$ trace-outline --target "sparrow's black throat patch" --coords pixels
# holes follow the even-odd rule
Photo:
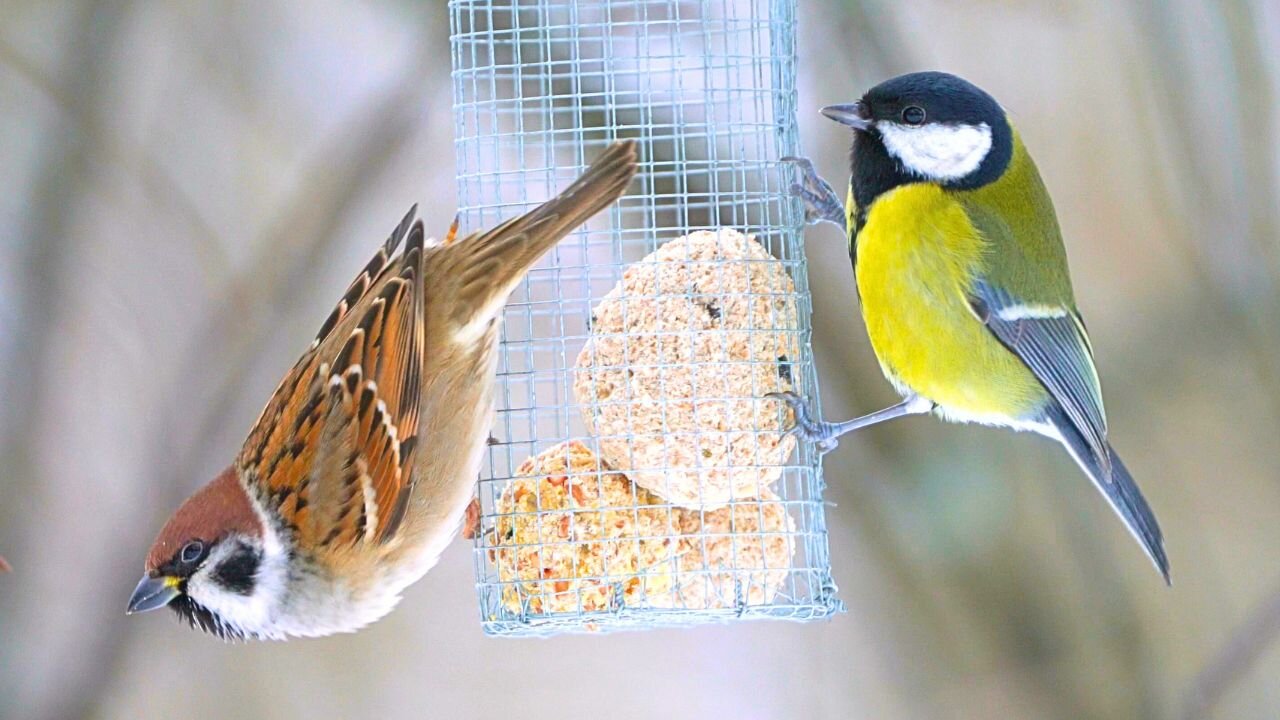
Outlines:
[[[178,616],[192,627],[214,635],[225,640],[240,640],[246,637],[244,633],[237,628],[226,625],[217,615],[194,600],[187,594],[185,586],[182,586],[182,593],[169,604]]]

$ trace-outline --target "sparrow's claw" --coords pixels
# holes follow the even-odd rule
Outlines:
[[[815,420],[809,404],[795,392],[770,392],[765,396],[786,403],[791,409],[794,416],[794,422],[787,432],[806,442],[813,443],[820,454],[824,454],[834,450],[838,444],[838,438],[840,434],[834,424]]]
[[[819,176],[811,160],[803,157],[787,156],[780,159],[796,165],[801,175],[801,182],[790,185],[790,192],[804,201],[806,224],[813,224],[824,221],[830,222],[843,228],[846,223],[845,208],[832,186]]]
[[[465,539],[472,540],[480,536],[481,532],[481,508],[478,498],[473,498],[466,510],[463,525],[461,532],[461,537]]]

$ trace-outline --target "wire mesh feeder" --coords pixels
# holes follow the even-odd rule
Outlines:
[[[530,275],[505,309],[497,423],[480,486],[481,529],[475,554],[482,623],[490,634],[515,635],[693,624],[741,618],[816,619],[840,610],[830,573],[819,458],[783,434],[785,410],[765,393],[789,389],[816,400],[818,391],[810,344],[810,299],[801,236],[802,208],[788,192],[795,170],[778,158],[798,154],[795,121],[795,0],[604,0],[505,2],[450,2],[459,205],[464,229],[488,227],[532,208],[565,186],[613,139],[636,138],[643,165],[629,195],[561,243]]]

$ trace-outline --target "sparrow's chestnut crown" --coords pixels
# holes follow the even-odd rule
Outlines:
[[[145,564],[146,573],[153,575],[172,563],[177,567],[191,566],[191,570],[217,541],[233,532],[252,537],[262,537],[262,525],[232,467],[228,467],[214,480],[195,494],[184,503],[162,529],[148,554]],[[189,549],[193,556],[192,560],[187,557]]]

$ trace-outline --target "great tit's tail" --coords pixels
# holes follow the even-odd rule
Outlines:
[[[1110,466],[1109,476],[1087,442],[1062,411],[1055,407],[1046,418],[1056,431],[1061,441],[1072,457],[1104,495],[1159,571],[1167,584],[1171,584],[1169,564],[1164,548],[1163,535],[1155,516],[1126,467],[1109,443],[1105,444]]]

